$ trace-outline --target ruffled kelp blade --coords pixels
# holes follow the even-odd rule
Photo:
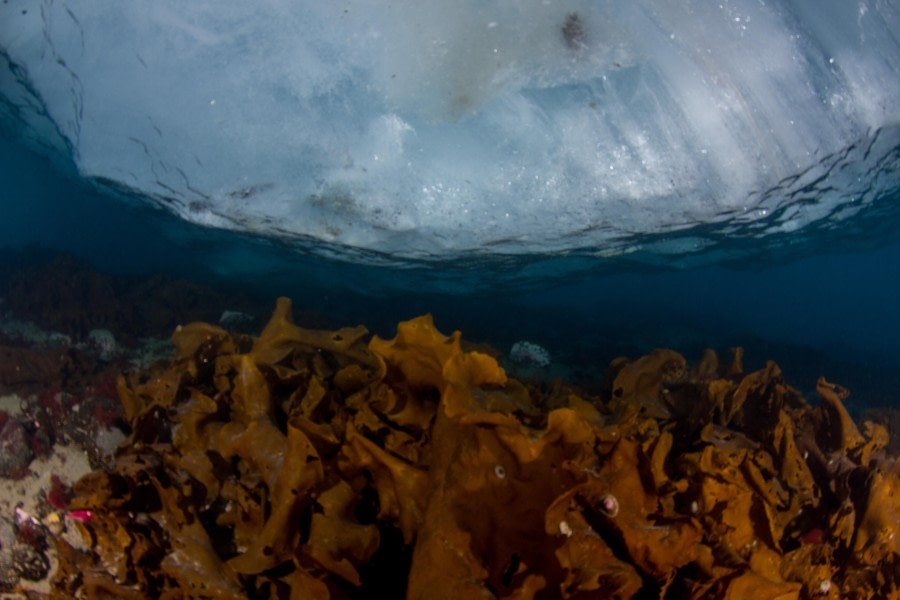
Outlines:
[[[744,373],[740,349],[725,363],[709,350],[692,366],[674,350],[657,350],[643,358],[614,360],[597,395],[566,385],[512,380],[489,354],[467,350],[459,332],[444,336],[427,315],[399,324],[394,339],[368,338],[364,327],[319,332],[294,325],[289,300],[282,298],[260,336],[234,335],[219,327],[194,322],[174,332],[175,357],[167,364],[120,378],[119,391],[132,430],[109,469],[89,474],[74,485],[69,509],[92,518],[67,520],[72,534],[57,540],[59,563],[53,597],[363,598],[368,597],[446,598],[639,597],[790,599],[827,597],[884,598],[898,595],[900,462],[887,451],[889,432],[877,422],[856,426],[841,402],[848,391],[821,378],[817,385],[822,404],[812,407],[771,362],[756,372]]]

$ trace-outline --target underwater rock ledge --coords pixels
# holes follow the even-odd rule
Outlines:
[[[884,598],[898,595],[900,462],[886,451],[890,437],[884,425],[868,422],[858,428],[841,404],[848,391],[821,378],[816,386],[823,402],[815,408],[785,382],[776,363],[745,374],[739,349],[724,363],[710,350],[693,366],[673,350],[658,350],[637,360],[619,359],[609,366],[604,394],[594,398],[562,383],[524,383],[510,378],[490,355],[464,350],[460,332],[442,335],[427,315],[399,324],[395,339],[369,338],[364,327],[311,331],[293,324],[290,301],[282,297],[260,336],[232,334],[215,324],[191,323],[174,332],[175,357],[171,362],[119,379],[118,390],[131,431],[109,468],[94,471],[74,484],[65,522],[69,534],[54,540],[60,561],[50,597],[123,598],[488,598]]]

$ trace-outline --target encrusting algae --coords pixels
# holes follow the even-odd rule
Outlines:
[[[870,421],[859,430],[841,404],[847,391],[820,378],[821,407],[812,407],[786,383],[774,362],[754,373],[743,373],[740,351],[725,365],[709,350],[693,368],[670,349],[612,364],[606,396],[594,399],[560,384],[541,389],[511,379],[490,355],[463,351],[460,334],[441,335],[428,315],[399,324],[394,340],[370,339],[362,327],[329,332],[305,330],[292,323],[290,301],[282,298],[264,331],[255,339],[200,322],[180,327],[173,336],[177,355],[169,366],[119,380],[119,392],[132,433],[109,469],[89,474],[74,485],[67,523],[80,532],[83,544],[56,539],[60,563],[52,595],[61,598],[343,598],[364,597],[453,598],[886,598],[898,596],[900,466],[886,451],[888,432]]]

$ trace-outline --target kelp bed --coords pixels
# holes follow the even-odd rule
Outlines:
[[[173,336],[176,354],[172,364],[119,381],[119,393],[132,431],[109,469],[93,472],[74,484],[67,525],[79,531],[83,544],[56,539],[59,562],[52,596],[100,598],[352,598],[357,597],[466,598],[885,598],[898,596],[900,466],[886,451],[888,431],[868,421],[859,430],[842,405],[843,388],[819,379],[820,406],[814,407],[784,382],[776,364],[744,374],[739,351],[722,364],[710,350],[691,369],[681,355],[669,350],[611,364],[605,393],[593,398],[561,384],[528,386],[508,377],[492,356],[463,350],[460,334],[441,335],[428,316],[401,323],[394,340],[370,339],[363,327],[327,332],[301,329],[292,322],[290,301],[281,298],[269,323],[258,337],[234,334],[202,322],[180,327]]]

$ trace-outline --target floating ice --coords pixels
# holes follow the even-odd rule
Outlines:
[[[830,0],[689,2],[586,0],[466,0],[201,2],[31,1],[11,0],[0,6],[0,119],[14,122],[35,144],[56,146],[70,155],[83,175],[142,196],[195,223],[297,239],[323,248],[335,245],[403,257],[453,257],[470,252],[525,253],[588,249],[604,255],[631,250],[641,234],[667,233],[686,241],[662,243],[665,253],[703,248],[703,236],[783,234],[818,222],[846,218],[898,187],[897,149],[900,138],[900,10],[895,2]]]

